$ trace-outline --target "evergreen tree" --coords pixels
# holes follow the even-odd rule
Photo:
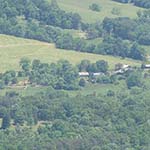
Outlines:
[[[85,87],[86,83],[85,79],[81,78],[79,82],[79,85],[83,87]]]
[[[57,1],[58,0],[51,0],[51,7],[56,8],[54,9],[58,8],[57,9],[59,8]]]
[[[2,122],[2,129],[7,129],[10,125],[10,114],[8,113],[4,115]]]

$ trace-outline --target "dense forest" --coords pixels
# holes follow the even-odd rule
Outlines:
[[[3,117],[3,123],[2,128],[6,128],[10,126],[10,119],[14,119],[13,130],[0,130],[0,149],[29,150],[35,149],[40,150],[59,150],[57,149],[66,150],[74,150],[78,149],[83,150],[87,149],[88,150],[119,150],[123,149],[148,150],[149,148],[150,135],[149,128],[149,115],[148,110],[150,106],[149,97],[149,92],[142,92],[144,89],[136,89],[128,94],[123,91],[119,93],[104,95],[91,95],[83,96],[79,95],[73,98],[61,92],[56,91],[50,88],[44,93],[40,93],[33,96],[22,97],[15,93],[7,93],[4,97],[0,97],[0,106],[1,112],[0,116]],[[36,132],[31,126],[38,123],[38,121],[43,123],[38,128]],[[28,126],[22,126],[25,122]],[[144,96],[144,98],[140,98]]]
[[[123,3],[133,3],[134,5],[146,8],[150,8],[150,1],[148,0],[113,0],[115,1]]]

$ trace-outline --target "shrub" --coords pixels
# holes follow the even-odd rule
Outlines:
[[[90,10],[100,12],[101,10],[101,8],[98,4],[94,3],[88,7],[90,8],[88,9],[92,9]]]

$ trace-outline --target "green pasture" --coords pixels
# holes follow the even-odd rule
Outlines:
[[[129,59],[123,59],[119,57],[115,57],[111,56],[93,54],[87,53],[77,52],[69,50],[56,49],[54,44],[51,44],[37,41],[33,40],[29,40],[21,38],[19,38],[11,36],[4,35],[0,35],[0,72],[3,72],[7,70],[18,70],[19,68],[19,62],[22,57],[27,57],[31,59],[31,60],[35,59],[39,59],[43,62],[49,63],[54,62],[55,62],[61,59],[65,59],[69,61],[73,64],[79,64],[81,60],[86,59],[91,60],[89,61],[94,62],[98,60],[104,60],[108,61],[111,70],[117,63],[119,63],[128,64],[134,66],[138,66],[142,62]]]
[[[112,1],[113,0],[57,0],[58,3],[60,7],[61,8],[66,11],[69,12],[75,12],[80,14],[84,22],[90,22],[88,23],[94,22],[99,20],[103,20],[106,17],[111,17],[113,18],[118,16],[114,15],[111,13],[113,8],[116,8],[120,10],[120,14],[119,16],[129,17],[131,18],[135,18],[138,16],[136,15],[138,10],[142,10],[142,8],[137,7],[130,4],[124,4]],[[91,11],[89,8],[89,4],[90,5],[93,3],[97,3],[102,8],[100,12]],[[52,0],[47,0],[50,1]]]

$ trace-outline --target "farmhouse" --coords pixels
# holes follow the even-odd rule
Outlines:
[[[115,65],[115,71],[112,72],[112,74],[122,74],[129,70],[132,70],[131,66],[130,66],[126,64],[119,64],[121,63]]]

